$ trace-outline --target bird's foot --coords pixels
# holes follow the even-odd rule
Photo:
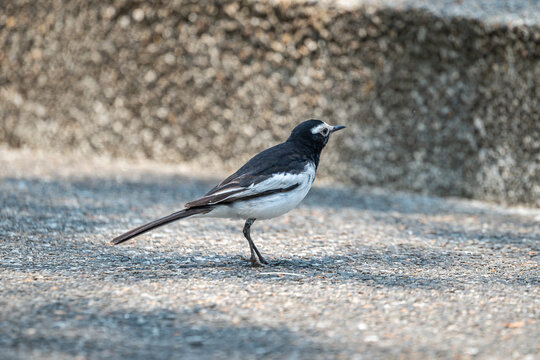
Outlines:
[[[261,264],[268,265],[269,263],[261,256],[259,256],[259,260]],[[252,261],[253,263],[253,258]]]
[[[251,266],[254,267],[263,267],[266,266],[262,263],[261,263],[255,259],[251,259]]]
[[[262,267],[266,264],[269,264],[265,261],[264,263],[258,261],[256,257],[252,258],[241,257],[241,260],[246,261],[247,261],[251,262],[251,266],[254,267]]]

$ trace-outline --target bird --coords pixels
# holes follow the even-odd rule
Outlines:
[[[283,215],[297,206],[309,192],[315,179],[321,153],[333,133],[346,127],[342,125],[332,126],[320,120],[311,119],[302,122],[294,128],[286,141],[258,153],[234,173],[222,181],[201,197],[186,203],[184,209],[131,230],[114,238],[111,242],[116,245],[154,229],[178,220],[190,217],[207,217],[240,219],[245,220],[243,234],[249,243],[251,255],[250,259],[252,267],[267,265],[268,263],[261,254],[251,238],[251,227],[256,220],[270,219]]]

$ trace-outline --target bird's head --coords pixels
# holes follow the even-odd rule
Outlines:
[[[312,119],[303,122],[294,128],[288,140],[287,141],[299,142],[310,146],[319,151],[321,151],[327,143],[332,133],[345,128],[346,127],[341,125],[335,126],[330,125],[320,120]]]

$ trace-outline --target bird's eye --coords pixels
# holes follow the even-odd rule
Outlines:
[[[321,130],[321,134],[324,136],[327,136],[329,132],[330,131],[326,128],[325,128]]]

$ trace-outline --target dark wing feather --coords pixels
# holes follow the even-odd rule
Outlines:
[[[190,208],[209,205],[213,205],[222,202],[228,198],[234,195],[245,191],[245,188],[237,188],[231,190],[224,193],[211,194],[207,194],[200,198],[186,203],[185,207]]]
[[[244,199],[239,194],[245,191],[250,185],[259,183],[278,173],[302,173],[309,159],[294,149],[291,143],[286,142],[263,151],[252,158],[236,172],[218,184],[202,197],[187,203],[185,206],[189,208],[200,206],[211,205],[222,203],[228,203],[232,200],[239,200]],[[250,198],[269,195],[276,192],[289,191],[299,185],[297,184],[284,188],[265,190],[263,194],[250,194],[245,197]]]

